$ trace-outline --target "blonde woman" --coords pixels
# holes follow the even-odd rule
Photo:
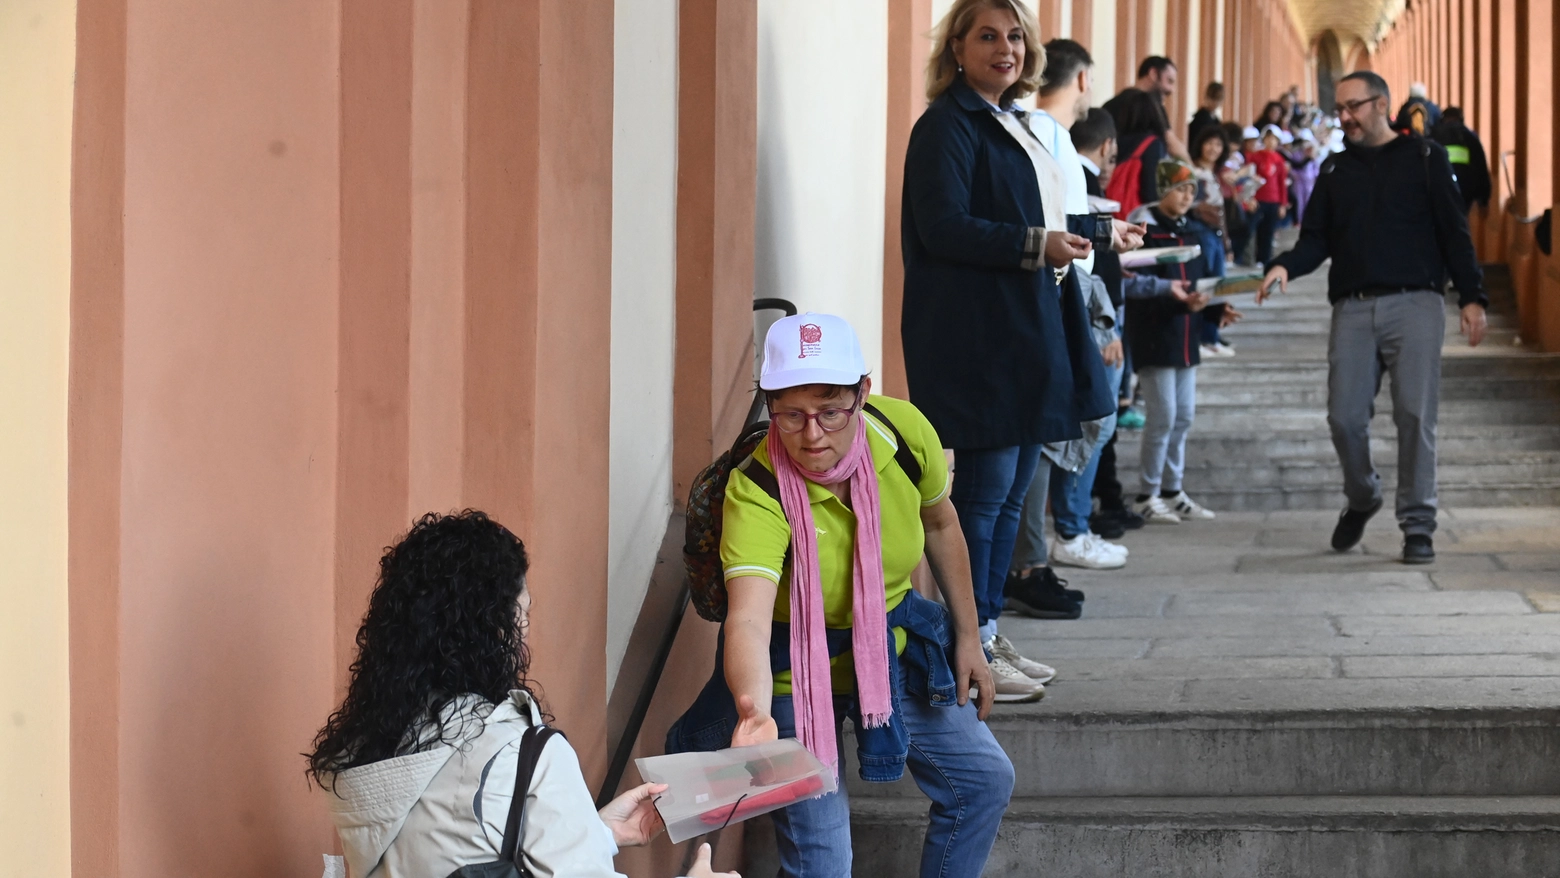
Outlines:
[[[1115,403],[1077,283],[1065,270],[1102,242],[1068,232],[1063,171],[1033,136],[1015,100],[1037,90],[1046,62],[1034,15],[1021,0],[957,0],[939,25],[927,74],[929,107],[915,125],[906,154],[901,241],[905,271],[902,331],[910,399],[925,414],[955,458],[958,473],[951,497],[969,548],[981,636],[989,653],[998,702],[1039,699],[1053,670],[1018,654],[996,629],[1005,601],[1004,589],[1024,501],[1045,444],[1081,438],[1080,424],[1114,413]],[[1017,602],[1066,618],[1076,618],[1080,593],[1025,581],[1030,593],[1010,595]]]

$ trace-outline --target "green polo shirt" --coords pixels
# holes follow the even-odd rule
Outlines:
[[[891,611],[911,589],[910,576],[923,557],[925,532],[920,517],[922,508],[936,504],[948,495],[951,480],[939,438],[927,418],[909,402],[875,395],[869,400],[890,420],[904,438],[923,472],[919,485],[913,484],[893,459],[898,448],[892,430],[865,412],[871,454],[878,476],[886,605]],[[792,531],[779,504],[737,468],[731,472],[724,504],[721,555],[726,581],[745,576],[765,577],[779,585],[773,618],[776,622],[790,622],[790,566],[787,556]],[[853,626],[852,603],[856,516],[842,501],[822,485],[806,483],[817,537],[826,627],[844,629]],[[847,695],[855,691],[854,664],[849,653],[830,660],[834,692]],[[789,695],[791,674],[787,671],[775,675],[775,695]],[[761,465],[773,471],[766,444],[761,444],[753,457]],[[904,651],[905,633],[895,628],[896,651]]]

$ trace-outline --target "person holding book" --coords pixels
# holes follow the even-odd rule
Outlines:
[[[1148,269],[1162,279],[1180,282],[1164,294],[1127,298],[1128,341],[1140,379],[1139,392],[1145,403],[1145,423],[1141,447],[1141,488],[1133,508],[1151,524],[1178,524],[1184,519],[1211,519],[1216,515],[1189,497],[1183,487],[1186,438],[1195,416],[1196,368],[1200,362],[1199,347],[1203,321],[1212,320],[1225,327],[1242,316],[1227,304],[1210,304],[1210,295],[1196,291],[1196,282],[1205,276],[1202,260],[1193,258]],[[1184,247],[1197,244],[1197,235],[1188,218],[1196,196],[1196,178],[1188,164],[1167,158],[1155,169],[1159,201],[1144,207],[1147,248]]]

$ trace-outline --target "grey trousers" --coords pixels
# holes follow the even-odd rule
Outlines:
[[[1140,447],[1141,481],[1140,494],[1151,496],[1164,493],[1179,493],[1183,488],[1186,439],[1195,417],[1197,366],[1180,368],[1146,367],[1139,369],[1139,394],[1144,400],[1144,424]]]
[[[1437,506],[1436,440],[1442,346],[1445,329],[1444,299],[1438,291],[1424,290],[1363,299],[1346,299],[1334,305],[1329,342],[1328,424],[1344,475],[1344,490],[1350,509],[1365,510],[1382,499],[1381,481],[1370,456],[1369,427],[1384,371],[1391,376],[1390,389],[1398,441],[1397,518],[1404,534],[1430,534],[1435,531]]]

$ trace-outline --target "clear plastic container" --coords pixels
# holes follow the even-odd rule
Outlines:
[[[837,788],[836,774],[792,738],[711,752],[693,752],[638,759],[635,764],[646,782],[667,784],[670,788],[654,801],[674,844],[798,802],[834,792]]]

